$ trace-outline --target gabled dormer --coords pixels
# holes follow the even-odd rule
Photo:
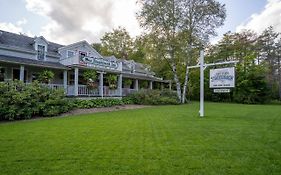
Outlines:
[[[71,57],[79,55],[79,56],[84,57],[84,56],[98,58],[104,58],[86,41],[81,41],[59,48],[58,50],[61,55],[61,59],[71,58]]]
[[[34,40],[34,49],[36,50],[37,54],[36,58],[38,59],[36,60],[40,60],[42,61],[46,60],[46,55],[48,47],[48,43],[49,44],[47,40],[42,36],[38,37],[35,37]]]

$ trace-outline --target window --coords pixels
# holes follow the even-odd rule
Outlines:
[[[73,57],[74,55],[74,51],[67,51],[67,58]]]
[[[1,68],[0,66],[0,81],[4,81],[5,79],[5,68]]]
[[[37,59],[40,60],[44,60],[45,58],[45,46],[42,45],[38,45],[37,50],[38,54],[37,52]]]

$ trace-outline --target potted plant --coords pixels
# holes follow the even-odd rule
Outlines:
[[[126,88],[130,88],[131,84],[132,84],[132,80],[130,79],[125,79],[124,82],[124,87]]]
[[[141,81],[140,84],[141,89],[147,89],[148,87],[148,82],[146,81]]]
[[[82,77],[83,75],[83,78],[86,82],[87,83],[87,87],[90,89],[94,89],[97,88],[96,77],[97,79],[97,74],[95,70],[86,70],[85,72],[84,70]]]
[[[52,71],[48,70],[45,70],[39,74],[38,81],[41,83],[49,84],[50,82],[54,77],[54,73]]]
[[[116,89],[117,87],[117,77],[118,76],[111,74],[107,76],[107,80],[109,85],[109,89]]]

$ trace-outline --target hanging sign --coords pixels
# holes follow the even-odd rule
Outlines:
[[[212,69],[210,71],[210,88],[234,88],[235,86],[235,71],[234,67],[227,67],[229,68]]]
[[[90,67],[100,66],[100,67],[116,69],[118,68],[118,63],[114,61],[104,60],[106,59],[100,58],[89,57],[83,56],[85,57],[80,57],[80,59],[79,63],[82,65],[84,65]]]

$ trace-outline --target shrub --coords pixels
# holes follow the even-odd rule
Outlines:
[[[117,105],[122,105],[124,104],[122,100],[120,99],[93,99],[89,100],[77,100],[74,102],[75,104],[74,106],[77,108],[94,108],[105,107],[109,107]]]
[[[176,94],[173,92],[162,91],[162,92],[158,90],[141,90],[137,92],[129,95],[129,96],[127,97],[131,99],[133,103],[137,104],[152,105],[160,105],[175,104],[179,104],[179,102]]]
[[[30,84],[26,85],[20,81],[12,81],[8,82],[0,83],[0,120],[11,120],[28,119],[35,116],[53,116],[65,112],[69,110],[73,107],[70,102],[66,99],[63,90],[52,90],[45,86],[41,85],[37,82]]]
[[[123,104],[134,104],[134,100],[133,102],[132,98],[128,97],[123,97],[122,100]]]

